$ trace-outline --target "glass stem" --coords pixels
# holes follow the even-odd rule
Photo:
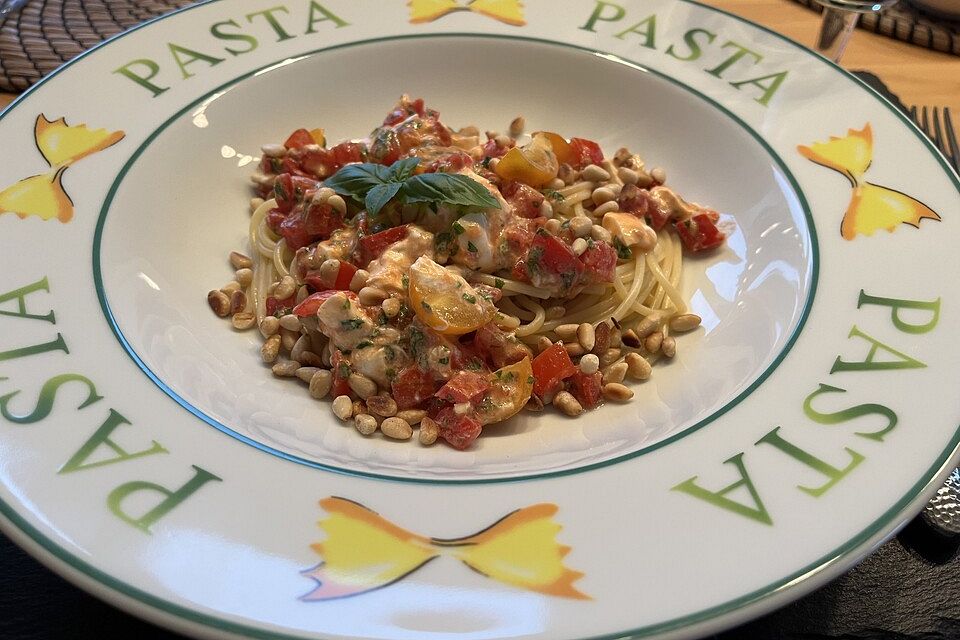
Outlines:
[[[829,6],[824,6],[820,30],[817,40],[817,48],[820,53],[838,63],[860,17],[859,13],[839,9]]]

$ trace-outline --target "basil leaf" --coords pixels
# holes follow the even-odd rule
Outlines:
[[[420,159],[416,157],[411,157],[399,160],[389,167],[390,179],[392,181],[402,182],[408,179],[420,162]]]
[[[365,197],[364,204],[370,216],[376,216],[389,200],[396,196],[403,184],[399,182],[391,182],[389,183],[376,185],[367,192]]]
[[[390,171],[388,167],[371,163],[353,163],[345,166],[332,176],[324,181],[324,185],[332,189],[342,196],[349,196],[358,202],[362,203],[366,193],[376,186],[390,182]]]
[[[435,202],[465,206],[474,206],[501,209],[500,203],[481,184],[462,174],[432,173],[427,173],[411,177],[404,182],[402,194],[406,202]]]

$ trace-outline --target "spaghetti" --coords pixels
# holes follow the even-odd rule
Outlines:
[[[640,157],[623,148],[609,159],[595,142],[542,131],[523,137],[521,117],[512,123],[510,136],[488,132],[484,142],[475,126],[453,131],[440,122],[438,113],[404,96],[371,137],[327,148],[322,130],[298,130],[282,145],[265,145],[248,231],[254,261],[240,255],[234,266],[249,262],[253,273],[207,296],[212,307],[239,328],[258,326],[265,339],[261,354],[277,375],[303,378],[314,397],[334,396],[334,412],[366,435],[379,429],[387,437],[408,440],[419,423],[419,440],[426,445],[440,437],[456,448],[468,448],[486,425],[507,419],[524,407],[537,411],[550,402],[572,416],[607,400],[622,401],[633,395],[623,378],[647,379],[652,361],[676,354],[675,333],[695,329],[701,319],[689,313],[680,288],[684,251],[710,250],[724,243],[716,212],[685,201],[666,186],[662,169],[648,171]]]

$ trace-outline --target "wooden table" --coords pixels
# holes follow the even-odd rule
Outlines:
[[[858,30],[844,56],[843,65],[849,69],[870,71],[877,75],[907,104],[948,106],[960,115],[960,57],[935,52],[863,30]],[[722,8],[769,27],[807,46],[813,46],[819,23],[819,15],[803,6],[786,0],[703,0],[708,4]],[[0,108],[10,102],[15,96],[0,92]]]

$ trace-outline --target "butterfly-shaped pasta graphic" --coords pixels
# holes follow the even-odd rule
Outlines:
[[[572,585],[584,574],[567,568],[562,561],[571,548],[558,544],[555,537],[562,527],[551,520],[558,508],[551,504],[538,504],[515,511],[478,533],[461,538],[451,539],[428,538],[403,529],[363,506],[343,498],[329,497],[319,503],[328,515],[318,524],[328,537],[311,547],[322,557],[322,563],[303,573],[317,581],[318,587],[301,598],[306,601],[327,600],[357,595],[387,586],[404,578],[435,558],[451,556],[484,576],[524,589],[550,595],[575,599],[591,599]]]
[[[85,124],[69,126],[63,118],[50,122],[42,113],[35,119],[34,138],[37,147],[50,167],[48,172],[26,178],[0,192],[0,214],[13,213],[22,218],[32,215],[48,220],[55,218],[64,224],[72,219],[74,211],[73,202],[62,186],[62,177],[67,168],[81,159],[99,152],[119,142],[126,135],[121,131],[110,132],[104,129],[90,130]]]
[[[847,240],[852,240],[859,234],[870,236],[882,228],[892,233],[902,223],[918,228],[922,219],[941,220],[940,216],[924,204],[912,197],[898,191],[865,181],[865,175],[873,160],[873,138],[871,126],[868,122],[861,131],[850,129],[844,138],[831,136],[829,141],[814,143],[809,146],[800,145],[797,150],[807,159],[841,173],[850,181],[853,188],[851,199],[841,224],[841,236]]]
[[[415,24],[431,22],[451,13],[461,11],[468,11],[484,15],[514,26],[522,26],[526,24],[523,13],[523,3],[519,0],[470,0],[464,4],[457,0],[408,0],[408,6],[410,10],[410,22]]]

